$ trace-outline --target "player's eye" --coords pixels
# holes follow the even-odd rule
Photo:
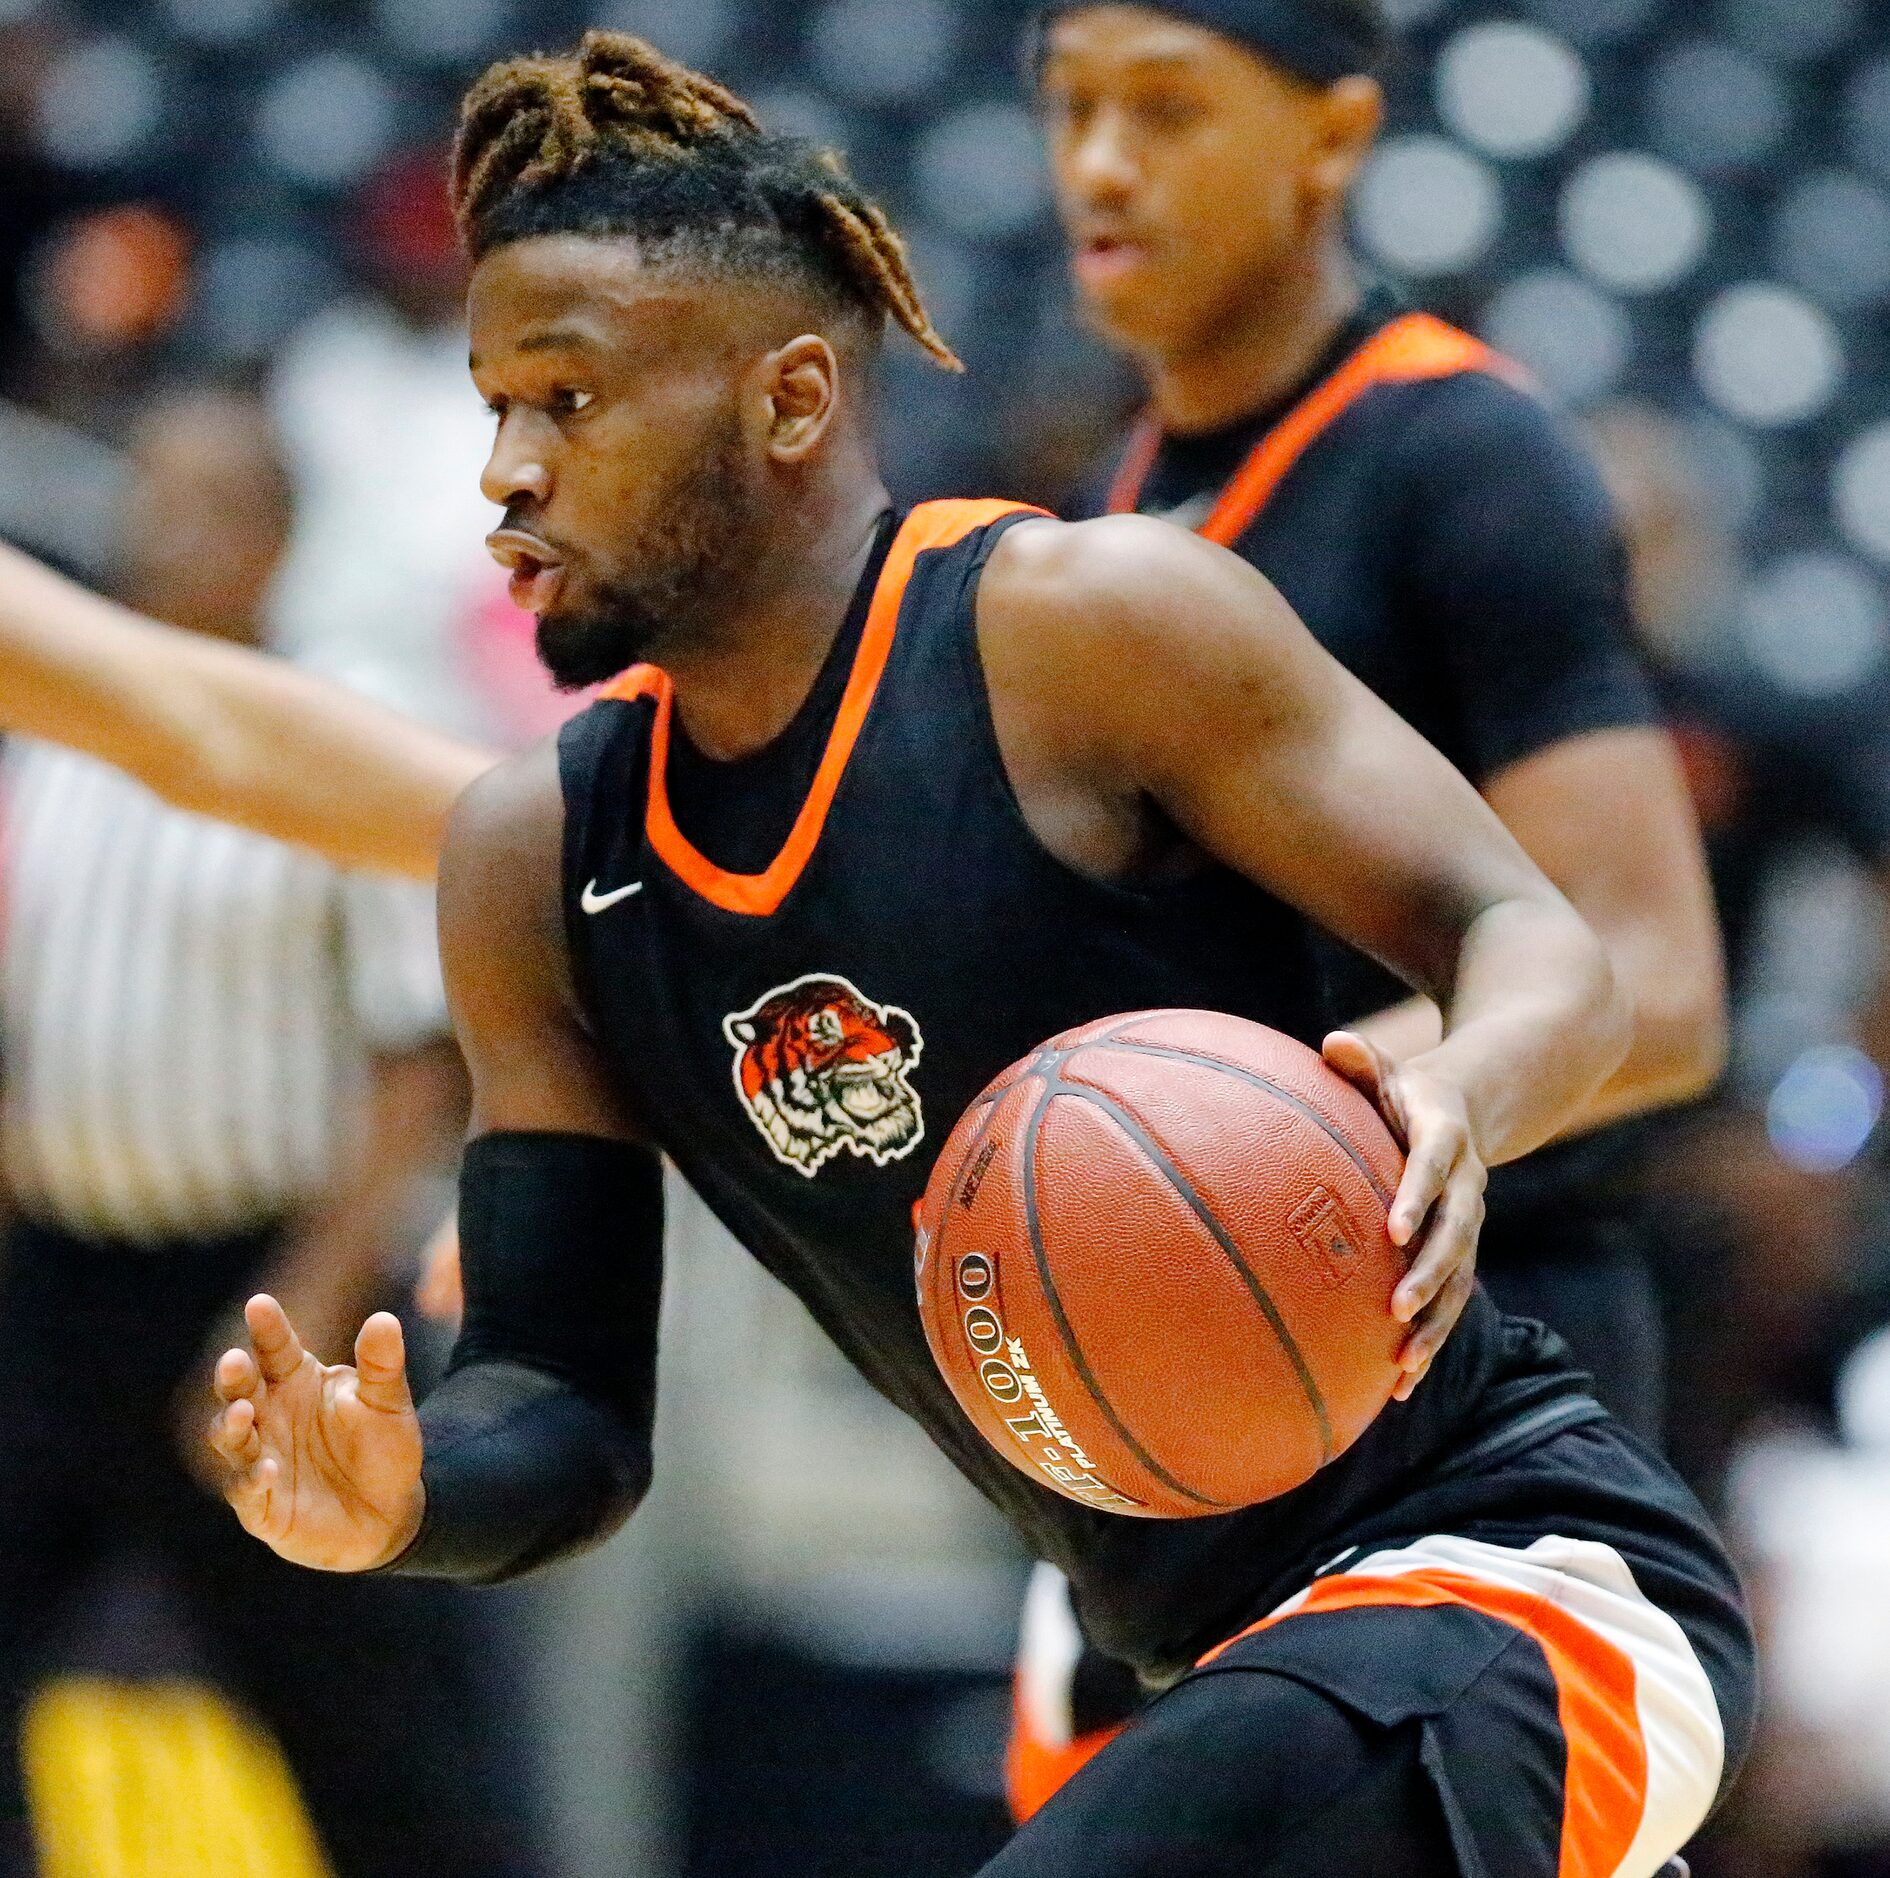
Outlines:
[[[1145,127],[1158,132],[1172,134],[1186,130],[1198,122],[1203,114],[1201,107],[1194,100],[1175,94],[1158,94],[1142,99],[1137,107],[1137,116]]]
[[[483,400],[485,410],[496,420],[503,420],[506,413],[507,405],[503,398],[495,396]]]
[[[1065,92],[1056,95],[1050,100],[1049,114],[1053,122],[1063,130],[1081,135],[1095,118],[1095,99],[1081,94]]]
[[[594,394],[588,391],[569,387],[560,387],[554,391],[548,401],[551,410],[557,415],[575,415],[581,413],[594,402]]]

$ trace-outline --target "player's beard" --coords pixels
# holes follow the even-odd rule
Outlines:
[[[730,409],[709,438],[695,464],[664,503],[660,515],[622,557],[634,571],[592,584],[580,609],[548,611],[537,623],[536,642],[539,659],[560,690],[576,691],[604,682],[637,662],[660,659],[666,649],[712,634],[755,557],[751,545],[758,530],[761,505],[746,464],[738,415]]]

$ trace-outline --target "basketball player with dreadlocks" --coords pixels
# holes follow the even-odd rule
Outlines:
[[[1090,323],[1145,375],[1148,409],[1076,510],[1157,513],[1231,548],[1277,587],[1327,649],[1453,760],[1599,934],[1636,1017],[1629,1056],[1561,1142],[1493,1175],[1479,1266],[1495,1302],[1561,1332],[1615,1415],[1658,1440],[1665,1371],[1634,1117],[1693,1098],[1717,1074],[1725,1044],[1723,969],[1701,846],[1674,751],[1629,648],[1624,550],[1594,467],[1508,364],[1484,346],[1363,279],[1343,237],[1345,193],[1374,141],[1384,101],[1373,75],[1389,49],[1384,0],[1158,0],[1135,5],[1062,0],[1039,15],[1031,57],[1076,290]],[[1014,1812],[1027,1816],[1137,1703],[1133,1676],[1080,1647],[1060,1585],[1043,1571],[1028,1599],[1008,1774]],[[1436,1013],[1355,952],[1321,941],[1327,1019],[1355,1025],[1396,1058],[1434,1037]]]
[[[1218,547],[1134,516],[1069,525],[1005,502],[940,502],[900,515],[883,492],[862,385],[888,316],[947,364],[888,224],[833,157],[766,134],[740,100],[633,39],[597,32],[573,54],[498,65],[467,98],[455,177],[470,254],[473,370],[498,419],[485,487],[508,513],[492,540],[560,681],[611,685],[556,743],[483,778],[455,812],[442,871],[442,946],[476,1106],[460,1191],[467,1317],[447,1381],[415,1412],[395,1319],[370,1318],[348,1366],[317,1364],[273,1299],[251,1300],[250,1344],[219,1361],[216,1441],[243,1524],[306,1566],[498,1581],[596,1542],[631,1513],[650,1480],[663,1151],[858,1365],[1072,1581],[1090,1634],[1165,1692],[986,1868],[996,1878],[1204,1874],[1653,1873],[1713,1805],[1750,1732],[1751,1644],[1731,1566],[1678,1480],[1610,1420],[1548,1332],[1500,1316],[1470,1279],[1485,1166],[1528,1152],[1566,1126],[1618,1065],[1628,1026],[1599,943],[1449,764],[1319,649],[1263,579]],[[1391,1229],[1415,1254],[1394,1308],[1410,1325],[1401,1400],[1309,1485],[1268,1504],[1200,1521],[1127,1521],[1038,1489],[967,1427],[925,1348],[912,1287],[911,1213],[941,1135],[991,1075],[1056,1030],[1123,1008],[1199,1004],[1304,1031],[1316,999],[1307,920],[1384,959],[1447,1013],[1441,1041],[1396,1065],[1357,1036],[1329,1039],[1328,1059],[1374,1095],[1410,1146]]]

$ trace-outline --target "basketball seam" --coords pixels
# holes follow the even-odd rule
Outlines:
[[[1025,1127],[1022,1175],[1027,1234],[1040,1287],[1069,1360],[1100,1411],[1135,1458],[1155,1478],[1175,1492],[1207,1509],[1232,1511],[1234,1506],[1194,1491],[1169,1473],[1136,1438],[1104,1393],[1078,1341],[1055,1284],[1044,1247],[1037,1193],[1037,1145],[1050,1103],[1058,1093],[1074,1093],[1072,1086],[1060,1082],[1060,1064],[1053,1064]]]
[[[1334,1124],[1303,1098],[1259,1073],[1199,1050],[1174,1048],[1113,1038],[1095,1039],[1070,1053],[1071,1057],[1095,1046],[1168,1060],[1200,1064],[1217,1073],[1224,1073],[1278,1097],[1315,1124],[1350,1159],[1370,1185],[1376,1198],[1389,1209],[1393,1196],[1366,1159]]]
[[[1083,1085],[1059,1081],[1058,1092],[1092,1103],[1115,1120],[1155,1166],[1225,1253],[1274,1332],[1297,1377],[1318,1425],[1323,1465],[1333,1458],[1335,1450],[1328,1409],[1312,1372],[1269,1292],[1241,1255],[1230,1236],[1178,1166],[1138,1119],[1109,1095]]]

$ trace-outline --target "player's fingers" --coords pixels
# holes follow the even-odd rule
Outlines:
[[[1475,1162],[1459,1162],[1447,1181],[1413,1265],[1393,1296],[1393,1315],[1403,1322],[1411,1322],[1438,1297],[1446,1284],[1466,1262],[1473,1264],[1484,1215],[1484,1172]]]
[[[266,1456],[254,1465],[234,1472],[224,1485],[225,1498],[246,1530],[258,1537],[268,1537],[272,1513],[271,1494],[280,1473],[273,1457]]]
[[[250,1298],[245,1309],[245,1316],[258,1363],[265,1381],[275,1384],[287,1380],[299,1368],[305,1353],[299,1337],[281,1305],[266,1293]]]
[[[366,1320],[354,1343],[358,1401],[378,1412],[402,1414],[411,1412],[413,1405],[405,1368],[404,1341],[399,1320],[389,1312],[377,1312]]]
[[[246,1398],[259,1398],[263,1387],[261,1373],[250,1351],[233,1348],[224,1352],[215,1365],[213,1379],[216,1392],[226,1403]]]
[[[1388,1232],[1394,1244],[1405,1248],[1415,1243],[1438,1200],[1444,1195],[1451,1177],[1462,1156],[1465,1143],[1462,1131],[1447,1123],[1416,1130],[1388,1219]]]
[[[1459,1320],[1473,1293],[1475,1282],[1475,1264],[1466,1263],[1458,1266],[1442,1290],[1417,1322],[1399,1358],[1414,1388],[1428,1370]]]
[[[225,1460],[234,1466],[249,1467],[262,1460],[263,1450],[254,1404],[247,1399],[239,1399],[213,1419],[209,1432],[209,1444]]]
[[[1389,1085],[1394,1066],[1388,1056],[1367,1038],[1350,1030],[1330,1033],[1324,1040],[1322,1054],[1326,1064],[1372,1099],[1403,1144],[1403,1122],[1389,1098]]]

